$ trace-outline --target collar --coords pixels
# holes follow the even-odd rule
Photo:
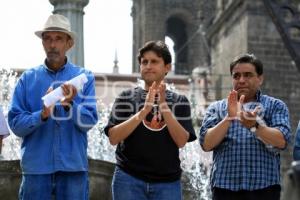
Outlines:
[[[140,93],[144,99],[146,98],[148,91],[143,88],[139,86],[136,87],[138,92],[140,92]],[[173,97],[172,97],[171,93],[172,95],[172,91],[168,90],[169,89],[166,89],[165,93],[166,91],[166,97],[165,95],[166,101],[171,101]]]
[[[68,57],[66,57],[66,61],[64,65],[57,71],[55,71],[49,68],[46,63],[46,59],[45,58],[43,66],[48,72],[55,73],[60,72],[64,70],[69,64],[70,66],[70,63]]]
[[[259,102],[260,102],[261,97],[262,93],[260,89],[256,92],[256,101]]]

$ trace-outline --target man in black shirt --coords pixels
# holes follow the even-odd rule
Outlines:
[[[141,199],[148,199],[179,200],[182,198],[180,177],[181,173],[179,154],[179,148],[183,148],[186,143],[196,139],[195,133],[192,125],[190,109],[190,104],[185,96],[166,90],[166,86],[163,80],[171,68],[171,55],[166,44],[161,41],[149,41],[139,51],[138,59],[140,66],[141,76],[145,84],[144,88],[138,87],[124,91],[120,95],[115,101],[112,110],[109,121],[105,129],[105,133],[107,134],[112,145],[118,145],[116,151],[117,166],[114,174],[112,186],[113,199],[118,200]]]

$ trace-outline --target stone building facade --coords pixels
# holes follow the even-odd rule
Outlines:
[[[204,32],[206,28],[206,24],[211,20],[214,13],[210,12],[215,5],[215,0],[150,0],[152,1],[144,0],[133,0],[132,12],[131,15],[133,19],[133,57],[132,61],[133,65],[133,72],[138,72],[139,68],[135,55],[137,54],[138,50],[146,41],[153,40],[163,40],[164,42],[166,35],[174,41],[174,51],[176,59],[174,63],[175,67],[175,74],[187,75],[191,73],[194,68],[201,66],[207,66],[209,61],[209,55],[202,32]]]

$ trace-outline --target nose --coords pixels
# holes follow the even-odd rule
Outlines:
[[[50,40],[49,46],[52,48],[56,46],[56,41],[54,40]]]
[[[146,68],[151,68],[152,63],[150,62],[149,61],[146,65]]]
[[[246,79],[242,74],[238,80],[240,82],[245,82]]]

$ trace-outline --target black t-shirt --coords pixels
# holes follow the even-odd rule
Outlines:
[[[180,179],[181,173],[179,154],[179,149],[171,137],[162,116],[159,111],[158,106],[154,105],[152,110],[147,116],[127,138],[122,142],[117,145],[116,154],[117,165],[126,172],[136,177],[148,182],[168,182],[175,181]],[[122,92],[119,97],[115,100],[108,123],[105,128],[105,134],[108,135],[108,129],[127,120],[129,118],[143,108],[143,107],[147,93],[148,92],[137,86],[136,88]],[[192,125],[190,105],[186,97],[167,90],[166,93],[166,100],[175,117],[190,135],[188,141],[194,141],[196,138],[194,129]]]

